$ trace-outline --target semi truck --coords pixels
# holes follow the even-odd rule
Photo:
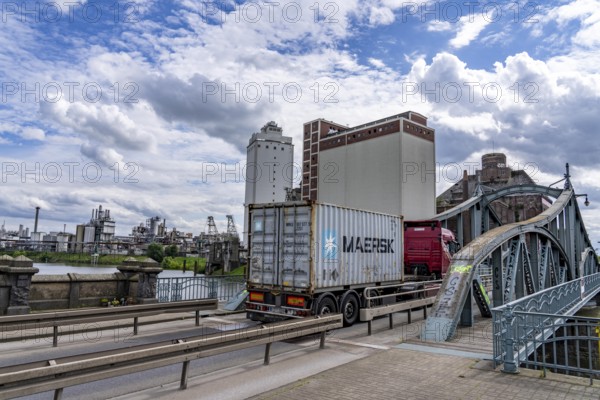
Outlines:
[[[439,279],[446,274],[451,262],[452,255],[458,251],[459,245],[455,238],[454,234],[449,229],[443,228],[440,221],[427,220],[425,221],[408,221],[404,222],[404,257],[405,273],[417,276],[430,276],[432,280]]]
[[[405,231],[402,217],[398,216],[309,201],[249,205],[249,249],[248,266],[246,272],[248,296],[246,303],[247,317],[252,320],[269,322],[286,319],[341,312],[346,326],[354,324],[359,318],[360,309],[370,305],[364,295],[365,289],[371,288],[368,297],[398,293],[398,297],[389,295],[385,300],[393,302],[403,299],[402,290],[390,286],[412,281],[417,281],[408,291],[419,289],[419,278],[404,273],[404,249]]]

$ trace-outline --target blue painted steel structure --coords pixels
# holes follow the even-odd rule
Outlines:
[[[440,341],[447,340],[452,337],[458,324],[470,326],[473,322],[472,301],[476,300],[483,315],[490,315],[489,310],[546,290],[599,272],[598,260],[584,226],[574,191],[571,187],[567,165],[564,190],[536,185],[524,185],[507,187],[488,194],[480,193],[456,207],[434,217],[446,224],[450,218],[457,218],[457,238],[460,243],[465,243],[462,226],[465,215],[470,221],[473,240],[453,256],[452,264],[443,282],[426,324],[425,339]],[[499,225],[499,220],[490,206],[492,202],[506,196],[532,193],[556,198],[553,204],[541,214],[528,220],[505,225],[489,230],[491,221],[495,220]],[[478,279],[481,270],[492,268],[492,294],[488,293]],[[581,298],[574,307],[578,309],[586,302]]]

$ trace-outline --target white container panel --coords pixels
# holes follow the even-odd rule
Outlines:
[[[305,290],[310,287],[311,279],[311,221],[312,215],[310,206],[303,205],[281,208],[281,217],[283,221],[282,230],[283,234],[281,238],[283,245],[281,248],[281,283],[284,288],[292,288],[301,290]]]
[[[278,246],[278,230],[279,232],[278,219],[279,209],[270,207],[259,208],[253,211],[251,223],[252,234],[251,243],[251,256],[249,264],[249,277],[251,281],[265,285],[272,286],[279,285],[278,274],[277,256]]]
[[[400,217],[359,210],[345,208],[324,204],[315,204],[316,212],[314,235],[316,255],[314,259],[315,289],[353,285],[360,285],[401,280],[403,276],[402,259],[402,221]]]

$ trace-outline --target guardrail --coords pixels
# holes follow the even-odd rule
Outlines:
[[[342,314],[268,324],[251,328],[213,334],[193,340],[167,344],[161,343],[153,346],[143,345],[137,347],[96,353],[83,360],[69,358],[49,360],[42,366],[38,363],[27,364],[0,368],[0,399],[5,399],[30,395],[47,391],[55,390],[54,399],[61,399],[63,388],[72,386],[175,364],[182,363],[180,389],[186,389],[189,366],[192,360],[265,344],[264,365],[270,364],[270,347],[273,342],[290,339],[313,334],[320,333],[320,348],[324,348],[326,331],[343,327]]]
[[[555,331],[566,325],[569,318],[584,305],[591,300],[600,292],[600,272],[561,284],[492,309],[493,319],[493,331],[494,339],[493,343],[494,361],[495,366],[503,364],[503,372],[517,373],[520,364],[527,364],[528,357],[543,343],[551,341]]]
[[[366,306],[360,310],[360,321],[368,321],[368,335],[372,335],[372,321],[376,316],[389,315],[389,329],[393,329],[393,313],[406,311],[408,315],[408,324],[412,323],[412,310],[422,308],[425,320],[427,317],[427,307],[433,304],[435,300],[435,295],[439,289],[442,280],[414,282],[391,285],[368,287],[364,289],[363,296]],[[380,295],[375,293],[392,290],[397,292]],[[408,296],[417,298],[412,300],[408,299]],[[390,300],[393,304],[384,304]]]
[[[59,327],[80,324],[87,324],[96,322],[111,321],[119,319],[133,319],[133,334],[138,335],[139,317],[151,316],[166,313],[195,311],[195,324],[199,327],[200,311],[217,309],[219,300],[213,299],[196,300],[167,303],[133,305],[110,308],[92,308],[75,310],[0,317],[0,330],[3,332],[20,330],[24,331],[34,329],[53,327],[53,348],[58,346]]]

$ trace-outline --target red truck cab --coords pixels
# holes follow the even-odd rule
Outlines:
[[[442,227],[440,221],[406,221],[404,224],[404,259],[405,273],[421,276],[430,276],[435,279],[440,279],[447,271],[450,265],[452,256],[458,249],[458,244],[452,231]]]

